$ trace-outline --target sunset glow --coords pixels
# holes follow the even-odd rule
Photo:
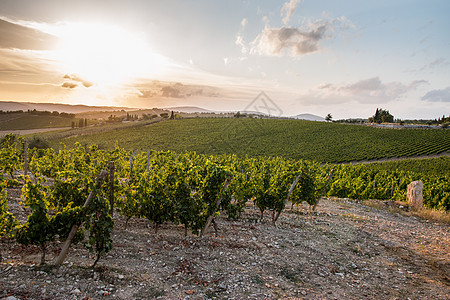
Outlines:
[[[60,45],[54,52],[54,57],[61,65],[61,71],[77,76],[81,79],[96,85],[110,87],[125,83],[130,80],[137,77],[147,75],[157,75],[159,70],[165,65],[165,59],[161,56],[156,54],[145,41],[145,39],[136,34],[126,31],[119,27],[99,24],[68,23],[57,29],[61,41]]]

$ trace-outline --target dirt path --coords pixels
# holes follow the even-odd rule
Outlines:
[[[237,221],[226,220],[223,216],[218,218],[219,232],[216,237],[212,232],[203,238],[192,236],[184,237],[182,227],[170,224],[163,225],[158,234],[154,234],[148,221],[144,219],[132,219],[125,230],[123,218],[116,214],[115,227],[113,234],[114,249],[100,260],[98,269],[94,270],[87,268],[94,260],[91,254],[79,244],[72,248],[64,265],[57,268],[36,268],[39,259],[37,250],[32,247],[23,247],[6,240],[0,242],[3,261],[0,265],[0,299],[9,295],[24,299],[274,299],[450,299],[450,226],[367,206],[344,199],[335,200],[323,199],[319,204],[317,214],[306,213],[306,209],[288,210],[282,214],[277,227],[271,225],[269,213],[264,222],[258,222],[259,211],[251,207],[247,208],[243,218]],[[12,205],[12,210],[19,215],[20,207]],[[54,253],[60,250],[55,246]]]

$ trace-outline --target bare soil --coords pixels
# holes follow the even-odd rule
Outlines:
[[[369,207],[348,199],[322,199],[316,212],[312,213],[302,206],[284,211],[274,227],[269,211],[263,221],[259,221],[259,211],[249,205],[240,220],[229,220],[223,215],[216,219],[219,230],[216,235],[213,229],[203,238],[191,235],[185,237],[183,227],[165,223],[155,235],[150,223],[144,219],[131,219],[126,229],[124,217],[115,213],[115,228],[113,232],[113,249],[102,258],[95,269],[90,268],[95,259],[81,244],[73,245],[64,264],[58,267],[47,266],[39,267],[40,253],[36,247],[25,247],[6,239],[0,241],[2,260],[0,264],[0,299],[115,299],[368,299],[450,299],[450,225],[419,219],[397,209]],[[17,205],[17,192],[11,191],[10,209],[17,215],[23,215],[23,209]],[[49,262],[59,253],[61,243],[50,247]]]

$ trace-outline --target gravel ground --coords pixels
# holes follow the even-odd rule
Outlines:
[[[0,267],[0,299],[85,299],[338,299],[450,299],[450,226],[413,217],[399,211],[366,206],[347,199],[322,199],[316,212],[308,213],[306,207],[288,209],[281,215],[276,227],[271,223],[270,211],[260,223],[258,210],[249,206],[239,221],[228,220],[223,216],[217,218],[218,234],[212,230],[203,238],[190,235],[185,237],[183,228],[172,224],[163,224],[156,235],[146,219],[131,219],[126,229],[124,218],[116,214],[113,235],[113,249],[101,259],[95,269],[90,268],[95,258],[80,244],[72,246],[64,265],[57,267],[38,267],[40,253],[36,247],[23,247],[7,239],[0,240],[2,260]],[[50,246],[49,261],[59,253],[60,244]],[[10,206],[15,214],[24,214],[12,199]]]

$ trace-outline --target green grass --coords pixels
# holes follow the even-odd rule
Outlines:
[[[197,118],[192,119],[168,120],[152,124],[137,122],[129,124],[124,129],[120,126],[110,127],[86,128],[90,131],[68,131],[52,137],[51,135],[43,136],[53,140],[54,146],[60,142],[70,145],[77,141],[86,145],[96,144],[103,148],[112,149],[117,142],[119,146],[129,150],[145,151],[152,149],[156,150],[193,151],[204,154],[231,154],[255,156],[261,155],[268,156],[282,156],[287,158],[315,160],[321,162],[337,162],[367,160],[393,157],[426,155],[450,152],[450,131],[441,129],[389,129],[364,126],[296,120],[259,119]]]

